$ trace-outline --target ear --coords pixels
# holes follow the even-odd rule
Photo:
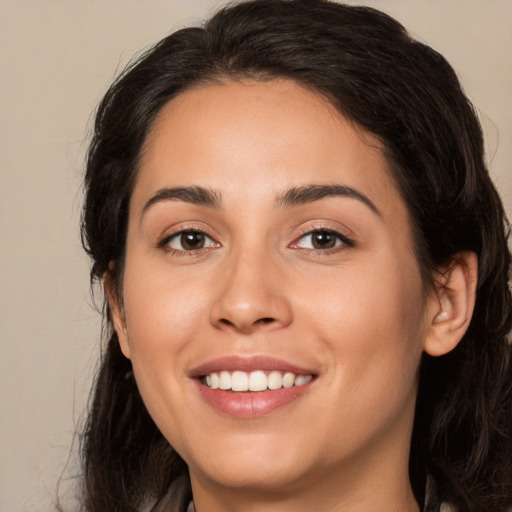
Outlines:
[[[464,251],[456,254],[449,266],[440,273],[440,278],[435,285],[435,291],[429,300],[428,315],[428,329],[424,344],[424,351],[432,356],[440,356],[446,354],[455,348],[466,332],[472,317],[476,298],[476,292],[478,277],[478,262],[477,255],[470,251]]]
[[[122,301],[111,279],[111,275],[107,272],[104,277],[103,282],[104,289],[107,299],[115,331],[119,341],[121,350],[126,358],[130,359],[130,352],[125,317]]]

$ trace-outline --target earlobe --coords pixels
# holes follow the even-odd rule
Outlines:
[[[424,344],[424,351],[432,356],[441,356],[453,350],[463,337],[470,323],[474,308],[476,297],[476,291],[478,276],[478,262],[476,254],[470,251],[465,251],[456,254],[448,268],[443,272],[430,301],[428,312],[428,321],[429,325]]]
[[[104,289],[111,315],[114,328],[118,338],[121,350],[126,358],[130,359],[130,351],[128,341],[127,331],[124,310],[121,299],[116,291],[109,273],[106,273],[103,282]]]

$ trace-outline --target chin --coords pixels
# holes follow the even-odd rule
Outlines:
[[[261,492],[287,492],[300,485],[305,478],[306,468],[301,460],[295,460],[291,457],[285,458],[273,456],[269,457],[267,453],[255,458],[233,454],[228,457],[209,464],[205,467],[197,468],[197,471],[217,486],[247,491],[251,490]],[[191,473],[196,469],[189,466]]]

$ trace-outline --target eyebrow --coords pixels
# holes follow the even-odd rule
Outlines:
[[[215,191],[208,188],[197,186],[179,186],[181,187],[163,188],[157,191],[145,204],[142,211],[142,216],[154,205],[160,202],[172,200],[178,200],[189,203],[216,209],[219,209],[221,205],[220,195]]]
[[[278,206],[285,207],[302,205],[314,202],[328,197],[337,196],[352,198],[360,201],[370,208],[377,216],[382,216],[375,204],[364,194],[353,188],[348,186],[335,184],[327,185],[309,185],[291,188],[278,197],[277,202]]]
[[[349,186],[334,184],[324,185],[314,184],[290,188],[278,196],[276,202],[279,207],[290,207],[303,205],[334,196],[352,198],[360,201],[370,208],[376,215],[381,216],[380,212],[373,202],[365,195],[357,190]],[[220,193],[212,189],[200,186],[178,186],[180,187],[164,188],[157,191],[145,204],[142,211],[142,216],[156,203],[172,200],[177,200],[197,205],[215,209],[221,209],[221,198]]]

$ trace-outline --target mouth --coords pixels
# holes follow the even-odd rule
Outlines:
[[[195,383],[202,399],[211,407],[224,414],[238,418],[253,418],[266,415],[276,409],[296,401],[306,394],[318,376],[315,372],[277,359],[263,356],[243,357],[234,356],[221,358],[202,365],[193,370],[190,376]]]
[[[239,371],[231,371],[224,370],[219,372],[213,372],[201,377],[200,381],[204,385],[214,390],[219,389],[224,391],[247,392],[260,392],[268,390],[278,390],[282,388],[288,389],[297,386],[302,386],[313,380],[313,375],[309,374],[305,375],[301,374],[297,375],[291,372],[271,371],[258,370],[249,372]]]

